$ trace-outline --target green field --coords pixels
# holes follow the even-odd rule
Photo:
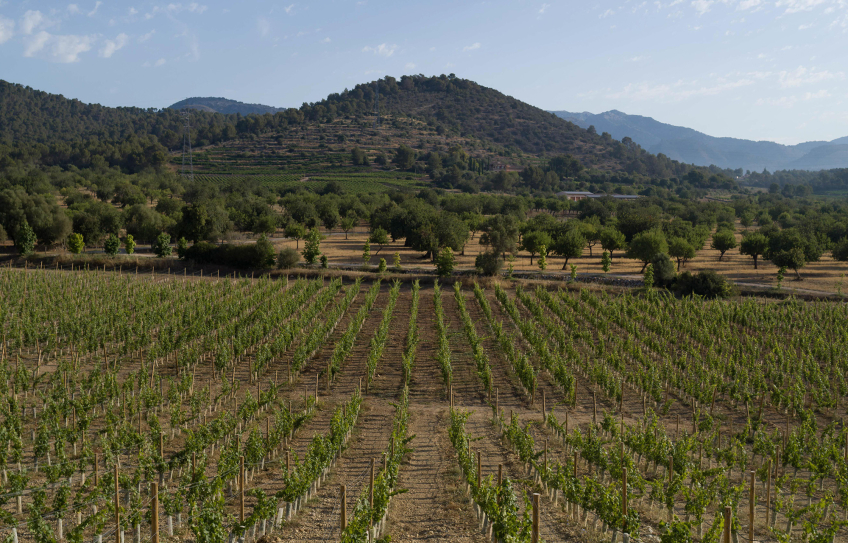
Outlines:
[[[220,173],[212,174],[203,173],[195,174],[197,180],[218,183],[243,182],[253,184],[258,183],[277,190],[302,187],[319,190],[327,183],[333,181],[339,184],[345,192],[354,193],[383,192],[390,189],[403,190],[419,189],[427,185],[424,179],[419,176],[390,172],[349,173],[345,172],[335,173],[321,173],[317,175],[311,175],[305,171],[300,173],[254,174],[224,174]]]

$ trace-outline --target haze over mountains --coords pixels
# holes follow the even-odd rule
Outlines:
[[[594,126],[598,133],[607,132],[618,141],[627,136],[652,154],[662,153],[674,160],[704,166],[714,165],[725,168],[761,171],[765,168],[770,171],[783,170],[817,170],[848,167],[848,136],[831,141],[818,141],[806,142],[795,145],[786,145],[765,141],[755,141],[725,137],[713,137],[689,128],[662,123],[650,117],[630,115],[614,109],[600,114],[554,111],[555,115],[572,122],[583,128]]]

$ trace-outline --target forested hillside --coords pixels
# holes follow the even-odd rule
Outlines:
[[[185,109],[189,109],[227,114],[239,114],[243,115],[271,113],[272,114],[286,110],[286,108],[280,108],[259,104],[251,104],[225,98],[205,97],[194,97],[187,98],[169,106],[169,108],[178,110]]]
[[[673,161],[662,155],[651,155],[632,142],[621,143],[606,135],[599,135],[499,92],[453,76],[404,76],[399,81],[389,77],[345,91],[313,104],[303,104],[301,108],[244,117],[196,110],[192,112],[192,140],[196,146],[271,133],[283,133],[293,127],[309,124],[327,124],[340,117],[365,120],[373,117],[376,89],[380,92],[379,108],[382,115],[422,119],[440,135],[448,133],[509,149],[537,155],[571,154],[588,168],[610,172],[621,172],[657,178],[684,177],[693,167]],[[141,167],[162,165],[157,151],[174,150],[182,146],[180,112],[173,109],[110,108],[82,102],[0,81],[0,143],[37,143],[49,145],[28,149],[28,156],[51,165],[71,164],[88,168],[94,155],[106,156],[109,164],[136,172]],[[114,145],[119,141],[136,157],[128,161]],[[21,147],[16,145],[6,153],[22,153]]]

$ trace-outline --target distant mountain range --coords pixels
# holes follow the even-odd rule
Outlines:
[[[831,141],[820,141],[806,142],[795,145],[783,145],[772,142],[713,137],[689,128],[666,124],[649,117],[627,114],[614,109],[600,114],[553,111],[557,116],[572,122],[583,128],[594,127],[598,133],[607,132],[618,141],[627,136],[648,151],[655,154],[663,153],[671,159],[702,166],[716,165],[723,168],[761,171],[765,168],[770,171],[783,170],[817,170],[848,167],[848,136]]]
[[[168,107],[171,109],[192,109],[225,114],[239,114],[243,115],[256,114],[274,113],[285,110],[285,108],[277,108],[260,104],[249,104],[224,98],[204,97],[195,97],[185,99]]]

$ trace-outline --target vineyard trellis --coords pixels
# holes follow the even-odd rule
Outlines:
[[[725,528],[737,538],[755,531],[757,540],[827,542],[848,537],[848,430],[844,422],[848,384],[848,310],[844,304],[748,301],[734,302],[542,288],[463,289],[459,283],[444,298],[440,287],[331,279],[207,278],[1,268],[0,273],[0,418],[0,471],[0,537],[41,542],[119,537],[147,540],[155,482],[164,535],[215,542],[230,537],[257,538],[273,529],[284,531],[309,501],[327,494],[338,461],[358,438],[360,413],[392,398],[389,440],[378,443],[386,458],[371,487],[354,478],[352,511],[347,526],[331,535],[350,542],[391,529],[391,504],[405,489],[405,459],[415,451],[409,424],[415,413],[409,389],[431,385],[411,377],[420,366],[432,365],[437,390],[450,392],[469,375],[488,397],[456,398],[434,393],[430,399],[449,417],[443,428],[485,531],[518,541],[531,540],[531,504],[518,489],[535,489],[556,521],[605,533],[639,535],[649,526],[679,540],[719,541]],[[526,470],[501,479],[481,478],[471,444],[478,438],[508,444],[508,456]],[[515,391],[512,412],[496,408],[490,432],[476,437],[466,430],[469,403],[490,414],[492,391]],[[418,312],[425,293],[432,296],[433,320],[420,321]],[[538,417],[539,389],[559,397]],[[378,371],[396,370],[397,380],[373,380]],[[473,322],[470,303],[480,307],[482,323]],[[330,376],[326,392],[315,385],[322,375]],[[503,375],[521,385],[511,389],[498,381]],[[753,505],[758,521],[751,527],[747,509]],[[480,330],[492,335],[492,352]],[[423,334],[433,341],[421,349]]]

